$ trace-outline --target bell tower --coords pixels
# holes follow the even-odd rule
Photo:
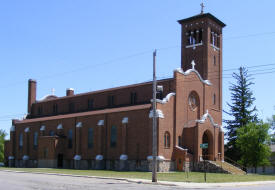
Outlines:
[[[182,33],[181,34],[181,66],[184,71],[192,68],[191,62],[194,60],[196,64],[195,69],[199,72],[203,79],[208,80],[212,83],[212,86],[208,97],[207,104],[213,105],[209,107],[219,110],[221,110],[222,82],[222,30],[226,25],[210,13],[203,13],[203,4],[201,4],[202,8],[201,13],[192,17],[184,19],[178,21],[181,26]]]

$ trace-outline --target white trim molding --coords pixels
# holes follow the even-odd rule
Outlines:
[[[103,158],[103,155],[97,155],[96,158],[96,160],[103,160],[104,156]]]
[[[182,69],[183,68],[179,68],[175,70],[175,71],[180,73],[186,76],[190,75],[193,71],[199,78],[201,82],[205,84],[210,86],[211,85],[213,84],[208,80],[204,80],[199,73],[195,68],[195,64],[194,59],[191,63],[192,65],[192,69],[190,69],[184,72]]]
[[[128,122],[128,117],[124,117],[122,120],[122,124],[127,124]]]
[[[165,160],[166,159],[162,156],[158,156],[157,155],[156,160],[161,161]],[[147,156],[147,160],[150,161],[154,160],[153,159],[153,156],[151,155],[149,156]]]
[[[187,48],[193,48],[194,49],[198,46],[202,46],[203,44],[203,42],[198,43],[184,46]]]
[[[10,132],[14,132],[15,130],[15,126],[13,124],[10,129]]]
[[[213,47],[214,51],[219,51],[221,49],[216,46],[212,44],[209,45],[212,47]]]
[[[45,125],[42,125],[40,129],[40,131],[45,131],[46,127]]]
[[[82,126],[82,122],[78,122],[76,125],[77,128],[81,128]]]
[[[74,160],[79,161],[82,159],[81,155],[75,155],[74,158]]]
[[[197,120],[195,121],[201,124],[205,123],[206,119],[209,118],[211,124],[215,127],[219,128],[220,127],[216,122],[215,124],[213,118],[209,113],[207,109],[206,112],[203,116],[202,116],[200,120]]]
[[[49,95],[46,95],[40,99],[39,98],[38,102],[52,99],[59,98],[57,96],[52,94],[47,94]]]
[[[123,161],[128,160],[128,156],[126,154],[122,154],[121,156],[120,154],[120,160],[125,160]]]
[[[63,129],[63,128],[62,124],[58,124],[57,129],[59,130]]]
[[[26,133],[30,132],[30,128],[28,127],[26,128],[25,128],[24,132],[25,130],[25,134]]]
[[[156,117],[159,118],[164,118],[164,115],[162,111],[158,109],[156,111]],[[151,110],[150,109],[149,118],[153,118],[153,110]]]
[[[104,120],[99,120],[97,124],[99,126],[103,126],[104,124]]]
[[[29,160],[29,156],[28,155],[24,155],[22,158],[24,161]]]
[[[14,156],[10,156],[9,155],[8,160],[14,160],[15,159]]]
[[[174,146],[177,148],[183,151],[188,151],[188,149],[185,149],[181,147],[177,146]]]
[[[164,104],[168,102],[169,102],[169,101],[171,97],[176,95],[176,93],[172,92],[168,94],[167,93],[166,97],[161,100],[160,99],[156,99],[156,102],[159,103]],[[151,101],[152,102],[153,102],[152,98]]]

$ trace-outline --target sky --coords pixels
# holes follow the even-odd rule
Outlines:
[[[50,93],[54,87],[56,96],[65,96],[66,88],[74,88],[76,93],[80,93],[152,80],[152,51],[157,48],[157,78],[169,77],[173,75],[173,70],[180,67],[180,26],[177,21],[200,13],[200,6],[201,0],[118,0],[114,1],[105,0],[0,0],[0,89],[0,128],[9,133],[12,118],[22,118],[27,112],[27,79],[37,79],[37,100]],[[275,14],[274,10],[275,1],[271,0],[252,1],[248,0],[204,0],[205,12],[211,13],[227,25],[223,31],[223,67],[224,71],[223,90],[223,109],[228,110],[226,103],[230,103],[230,95],[229,86],[234,80],[230,75],[241,66],[248,67],[250,74],[254,74],[252,90],[256,99],[255,104],[258,110],[259,117],[264,120],[275,113],[275,90],[274,86],[275,76]],[[227,114],[222,114],[224,119],[228,118]]]

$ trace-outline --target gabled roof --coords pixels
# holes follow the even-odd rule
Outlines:
[[[194,20],[202,18],[209,18],[213,20],[219,24],[220,26],[224,27],[227,25],[225,24],[220,20],[211,14],[210,13],[206,13],[204,14],[200,14],[187,18],[180,20],[177,21],[180,23],[180,24]]]

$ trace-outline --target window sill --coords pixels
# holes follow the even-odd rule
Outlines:
[[[213,47],[214,51],[219,51],[221,49],[216,46],[212,44],[209,46]]]
[[[213,108],[210,109],[217,112],[221,112],[221,110]]]
[[[186,48],[193,48],[194,49],[198,46],[200,46],[204,44],[202,42],[200,43],[189,45],[187,45]]]

